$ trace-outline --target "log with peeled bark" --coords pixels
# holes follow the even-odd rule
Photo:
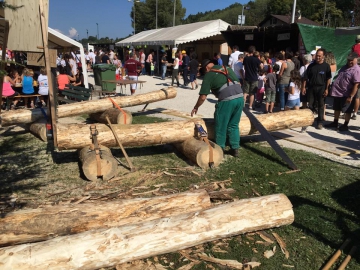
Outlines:
[[[291,110],[268,114],[255,115],[256,117],[268,131],[273,131],[292,128],[309,126],[313,124],[314,116],[311,110],[307,109],[303,109],[301,110]],[[240,136],[246,136],[254,134],[258,132],[247,117],[243,114],[239,125],[240,131]],[[214,119],[204,119],[207,129],[209,139],[215,139],[214,124]]]
[[[294,221],[294,215],[291,203],[285,195],[281,194],[252,198],[221,205],[209,209],[137,223],[106,229],[89,231],[73,235],[55,238],[44,242],[0,248],[0,268],[10,270],[35,269],[39,270],[44,269],[99,269],[103,267],[108,267],[134,260],[177,251],[211,241],[244,233],[272,228],[290,224]]]
[[[90,118],[95,120],[100,123],[106,124],[108,123],[106,117],[107,116],[112,124],[132,124],[132,113],[126,110],[120,110],[116,108],[110,108],[103,112],[93,113],[89,115]]]
[[[113,125],[124,146],[142,146],[169,143],[179,143],[184,141],[189,138],[193,137],[195,133],[194,126],[194,122],[200,121],[198,119],[138,125]],[[256,116],[268,131],[274,131],[284,129],[307,126],[313,123],[314,117],[311,110],[293,110],[276,113],[268,114]],[[58,124],[58,145],[59,149],[75,149],[82,148],[90,144],[90,139],[87,139],[89,132],[89,125],[81,124],[72,124],[68,125],[62,124]],[[99,141],[102,145],[113,147],[117,145],[113,135],[109,128],[101,123],[96,125],[99,132]],[[257,132],[251,124],[247,117],[242,117],[239,125],[240,129],[240,135],[245,136],[253,134]],[[201,121],[202,126],[208,131],[209,139],[214,140],[214,121],[210,119],[211,120]]]
[[[200,167],[206,169],[210,168],[209,161],[210,150],[209,149],[209,145],[202,140],[195,138],[190,138],[181,143],[175,144],[175,147],[189,159]],[[218,167],[223,159],[223,152],[220,146],[210,141],[209,143],[211,144],[213,152],[213,157],[214,167]]]
[[[170,143],[177,143],[182,142],[189,138],[194,137],[195,133],[195,129],[194,120],[183,120],[181,121],[175,121],[146,124],[124,125],[112,125],[121,142],[124,147],[135,146],[145,146]],[[58,149],[79,149],[91,144],[90,133],[90,125],[82,124],[60,124],[56,125],[58,129],[57,136]],[[101,124],[96,124],[96,128],[99,132],[97,137],[99,144],[109,147],[116,147],[117,143],[111,130],[107,125]],[[203,121],[200,122],[204,125]]]
[[[103,98],[103,99],[86,101],[67,104],[58,106],[57,117],[59,118],[91,113],[101,112],[113,107],[112,102],[107,98]],[[122,108],[151,103],[167,99],[175,98],[177,94],[177,89],[170,87],[169,88],[142,94],[129,96],[113,97],[112,99]],[[25,110],[19,110],[3,112],[1,116],[2,120],[2,126],[6,126],[16,124],[20,124],[31,123],[44,117],[40,109],[29,110],[23,109]]]
[[[173,215],[206,209],[211,206],[209,194],[204,190],[199,190],[192,192],[186,192],[164,196],[160,196],[151,198],[142,198],[123,200],[117,200],[105,202],[100,201],[92,203],[86,203],[74,205],[68,205],[48,206],[35,209],[21,210],[9,213],[0,219],[0,246],[4,246],[25,243],[43,241],[58,236],[80,233],[85,231],[103,228],[107,228],[146,221]]]
[[[38,120],[35,122],[30,124],[30,132],[41,139],[42,141],[46,142],[47,140],[47,130],[46,125],[47,125],[45,121],[43,120]]]

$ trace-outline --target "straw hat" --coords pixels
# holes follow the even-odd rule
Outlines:
[[[355,42],[356,40],[356,42],[360,41],[360,35],[357,35],[356,38]]]

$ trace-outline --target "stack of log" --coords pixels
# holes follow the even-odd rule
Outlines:
[[[291,203],[285,195],[279,194],[241,200],[217,206],[211,207],[209,195],[205,190],[199,190],[195,192],[188,192],[148,199],[137,199],[118,201],[79,204],[75,206],[67,205],[47,207],[30,210],[21,210],[7,214],[0,221],[0,269],[97,269],[148,257],[171,252],[194,246],[210,241],[240,234],[291,224],[294,220],[294,215]]]

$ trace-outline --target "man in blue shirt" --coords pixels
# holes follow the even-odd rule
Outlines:
[[[223,60],[221,58],[221,54],[219,53],[217,53],[216,57],[218,64],[218,65],[223,66]]]

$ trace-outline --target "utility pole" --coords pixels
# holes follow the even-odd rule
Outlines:
[[[158,0],[156,0],[156,30],[158,27]]]
[[[296,0],[294,0],[293,4],[292,15],[291,23],[295,23],[295,18],[296,4]]]
[[[327,0],[325,0],[324,12],[323,19],[323,27],[325,23],[326,10],[327,6]]]
[[[96,23],[97,27],[97,38],[99,41],[99,30],[98,23]]]
[[[175,26],[175,20],[176,6],[176,0],[174,0],[174,9],[173,22],[173,26]]]
[[[87,35],[87,40],[88,38],[88,29],[86,29]]]

